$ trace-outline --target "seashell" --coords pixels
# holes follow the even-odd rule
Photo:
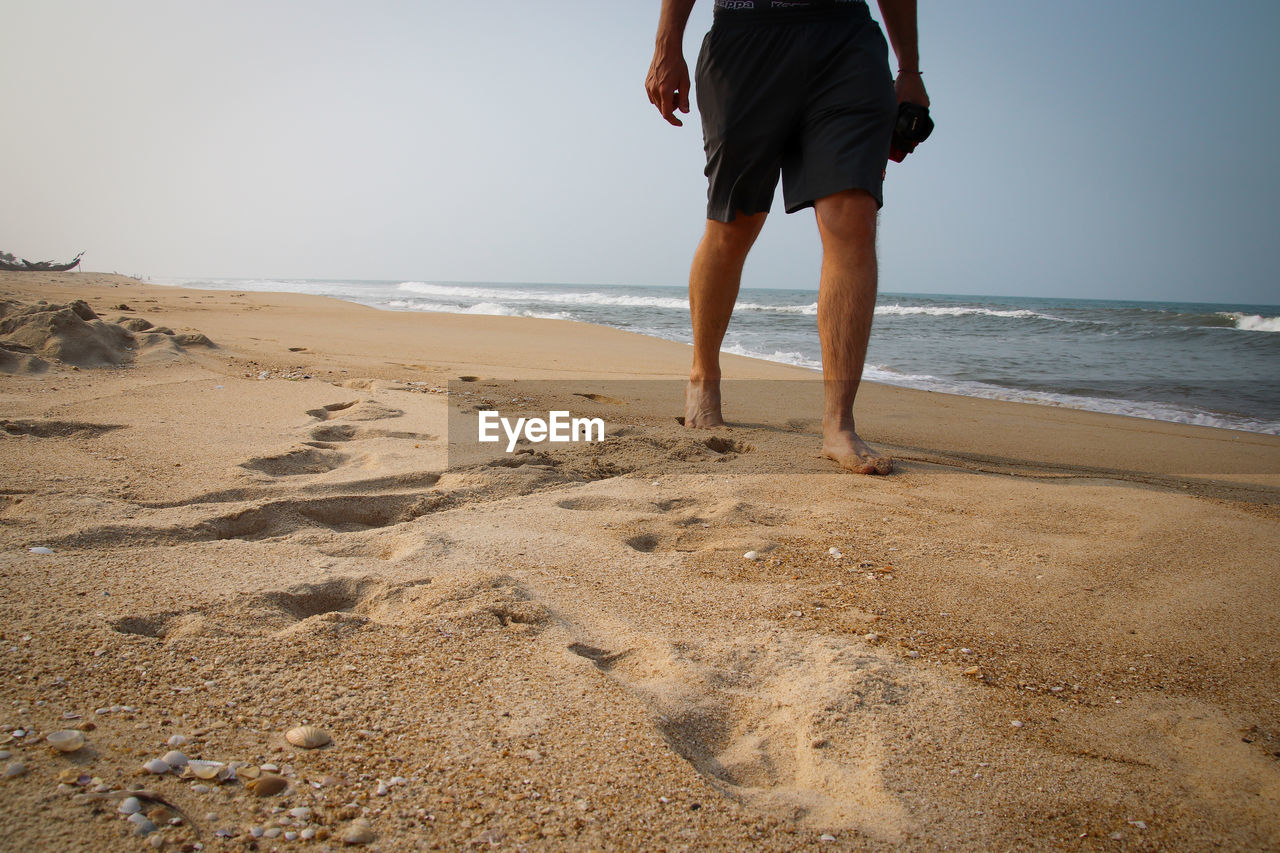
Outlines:
[[[246,788],[259,797],[271,796],[281,792],[288,787],[288,782],[285,778],[272,774],[264,774],[255,779],[252,779],[244,783]]]
[[[4,769],[4,776],[10,778],[24,775],[27,771],[27,766],[22,762],[16,761],[7,765]]]
[[[182,746],[187,742],[187,738],[183,735],[179,734],[175,734],[167,740],[167,745],[172,748],[177,748]]]
[[[117,812],[123,815],[132,815],[141,812],[142,808],[141,804],[137,797],[130,796],[122,800],[117,808]]]
[[[259,778],[262,773],[262,769],[254,765],[249,765],[245,765],[236,767],[236,774],[238,779],[245,780],[253,780]]]
[[[193,759],[188,761],[186,772],[198,779],[211,780],[217,778],[225,766],[222,762],[199,760]]]
[[[276,764],[272,763],[265,763],[261,765],[261,770],[274,773],[278,772],[279,768]]]
[[[288,812],[294,818],[305,821],[310,819],[313,811],[307,807],[295,807]]]
[[[376,838],[368,822],[361,819],[356,819],[341,836],[342,841],[347,844],[367,844],[372,842]]]
[[[143,765],[143,769],[152,774],[162,774],[170,772],[173,768],[166,762],[162,759],[157,758],[148,761]]]
[[[759,559],[758,552],[753,550],[745,553],[743,556],[744,559],[754,561]]]
[[[284,738],[291,744],[306,749],[313,749],[331,743],[331,738],[325,731],[313,726],[301,726],[287,731]]]
[[[29,548],[30,553],[41,555],[50,555],[55,554],[53,550],[44,546],[37,546]]]
[[[164,755],[161,760],[168,764],[172,768],[176,769],[186,766],[189,760],[183,753],[175,750],[171,750]]]
[[[47,735],[46,740],[53,749],[64,753],[73,752],[81,748],[85,743],[85,736],[78,730],[59,730]]]

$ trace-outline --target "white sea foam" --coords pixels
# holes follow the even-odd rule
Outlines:
[[[721,352],[813,369],[821,370],[821,362],[807,357],[799,352],[793,352],[775,351],[771,353],[750,350],[739,344],[722,347]]]
[[[389,300],[379,303],[379,307],[401,310],[476,315],[524,317],[543,319],[573,319],[570,315],[560,312],[542,312],[518,309],[492,302],[480,302],[469,305],[462,305],[416,300]]]
[[[1280,435],[1280,422],[1242,416],[1220,416],[1167,403],[1096,397],[1010,388],[973,381],[951,380],[929,375],[904,374],[869,363],[864,370],[864,379],[890,385],[965,396],[1051,406],[1193,425]]]
[[[786,305],[771,305],[755,303],[740,303],[734,306],[736,311],[744,311],[766,313],[791,314],[798,315],[816,315],[818,305],[816,301],[805,305],[790,306]]]
[[[607,294],[593,291],[581,293],[568,291],[552,292],[543,292],[510,288],[434,284],[422,282],[403,282],[398,285],[399,290],[436,298],[448,298],[490,300],[505,302],[534,302],[567,305],[589,305],[658,308],[688,310],[687,300],[666,297]]]
[[[913,316],[918,315],[938,317],[984,316],[1021,319],[1043,319],[1061,322],[1071,322],[1065,319],[1025,309],[1001,310],[970,306],[916,306],[895,304],[877,306],[874,313],[878,316]]]
[[[1224,312],[1219,315],[1234,320],[1234,328],[1241,330],[1271,332],[1280,332],[1280,317],[1266,317],[1258,315],[1245,314],[1241,312]]]

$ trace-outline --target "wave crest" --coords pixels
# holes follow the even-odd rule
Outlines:
[[[1233,321],[1234,328],[1240,330],[1270,332],[1280,332],[1280,317],[1266,317],[1259,315],[1246,314],[1241,312],[1224,312],[1219,315]]]

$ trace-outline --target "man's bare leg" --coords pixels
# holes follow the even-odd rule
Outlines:
[[[738,214],[729,224],[708,219],[703,237],[694,256],[690,275],[689,294],[694,344],[693,360],[685,396],[685,426],[692,428],[711,428],[723,425],[720,395],[720,349],[739,290],[742,272],[746,257],[761,229],[767,213],[751,215]]]
[[[871,195],[861,190],[850,190],[819,199],[814,203],[823,249],[818,307],[818,322],[822,353],[825,391],[823,426],[823,454],[853,472],[870,474],[888,474],[892,469],[892,459],[873,450],[855,433],[852,409],[862,374],[875,305],[877,289],[876,232],[877,204]]]

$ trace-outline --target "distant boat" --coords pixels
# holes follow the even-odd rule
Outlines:
[[[57,263],[52,261],[34,262],[23,259],[19,259],[8,253],[0,252],[0,271],[69,271],[79,265],[84,252],[77,255],[72,261],[65,263]]]

